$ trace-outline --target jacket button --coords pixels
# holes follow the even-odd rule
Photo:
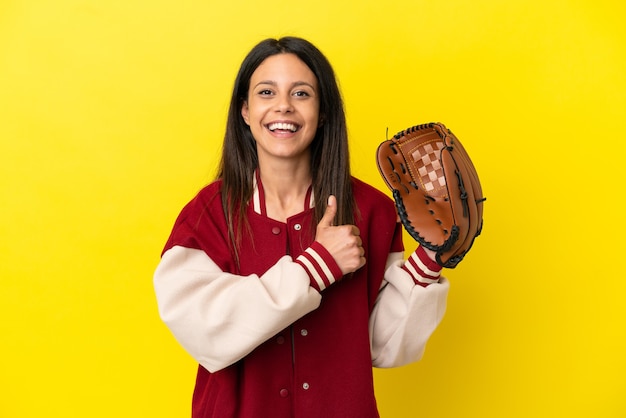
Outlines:
[[[274,235],[276,235],[280,234],[281,231],[279,227],[273,227],[272,230],[271,230]]]
[[[289,393],[287,389],[281,389],[279,393],[281,397],[285,398],[286,397],[290,394]]]
[[[307,336],[308,334],[308,330],[306,329],[302,329],[300,332],[301,335],[303,336]]]
[[[301,224],[296,224],[295,223],[294,228],[296,231],[300,231],[302,227]]]
[[[310,386],[306,381],[302,386],[304,390],[308,390]]]
[[[278,336],[276,339],[276,343],[279,344],[283,344],[285,342],[285,338],[282,336]]]

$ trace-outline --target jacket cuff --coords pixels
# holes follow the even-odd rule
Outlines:
[[[316,241],[294,260],[305,269],[309,277],[311,286],[320,292],[341,278],[343,275],[338,265],[330,253],[319,243]]]
[[[402,268],[410,274],[416,284],[423,286],[438,282],[441,274],[442,267],[429,257],[422,246],[419,246],[411,255],[404,264]]]

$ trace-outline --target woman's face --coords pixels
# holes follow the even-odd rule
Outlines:
[[[294,54],[289,53],[270,56],[262,62],[252,75],[247,99],[242,106],[241,113],[245,122],[249,125],[256,143],[260,163],[269,159],[293,159],[308,158],[310,145],[314,138],[319,124],[319,100],[317,79],[309,67]]]

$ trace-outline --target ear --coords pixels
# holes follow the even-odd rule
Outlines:
[[[247,101],[244,101],[241,108],[241,114],[244,120],[247,125],[250,125],[249,120],[249,110]]]

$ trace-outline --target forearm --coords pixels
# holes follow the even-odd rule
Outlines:
[[[395,367],[419,360],[431,335],[442,319],[445,312],[449,283],[422,263],[410,258],[405,263],[400,252],[389,255],[383,285],[370,319],[370,333],[373,365],[377,367]],[[422,271],[418,280],[411,272],[421,269],[427,271]]]
[[[181,247],[174,247],[165,253],[154,275],[154,284],[161,317],[184,348],[201,364],[210,371],[215,371],[234,363],[245,356],[266,340],[298,319],[319,306],[321,295],[311,284],[311,279],[304,268],[287,256],[283,257],[263,275],[239,276],[223,272],[203,251]]]

